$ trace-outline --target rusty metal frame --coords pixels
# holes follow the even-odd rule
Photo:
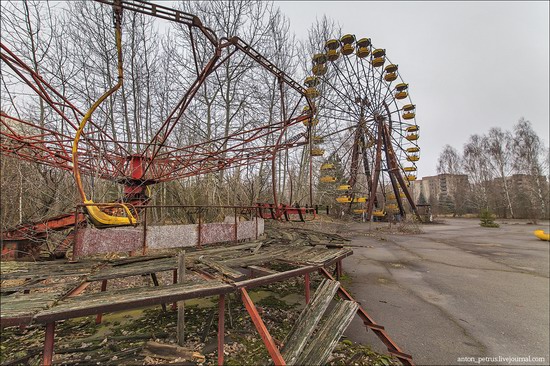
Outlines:
[[[377,139],[376,154],[374,171],[374,175],[372,183],[372,189],[369,196],[367,210],[367,220],[372,220],[372,214],[374,206],[374,203],[378,186],[378,181],[380,176],[381,164],[381,154],[383,141],[381,133],[379,134]],[[381,121],[377,121],[379,124],[379,126],[384,123]]]
[[[269,332],[265,325],[254,304],[250,298],[245,288],[244,287],[240,289],[241,297],[246,309],[250,316],[268,351],[275,365],[277,366],[281,365],[282,366],[287,365]]]
[[[367,329],[371,329],[375,334],[386,346],[389,353],[399,359],[400,362],[404,365],[413,365],[412,356],[403,352],[400,348],[389,336],[385,330],[384,327],[376,323],[364,309],[360,305],[357,311],[357,315],[362,319],[364,324]],[[355,301],[353,297],[341,286],[338,289],[338,295],[343,299],[349,301]],[[320,273],[329,279],[334,280],[334,278],[325,268],[321,268]]]
[[[157,130],[153,138],[146,144],[141,156],[145,165],[141,177],[130,176],[128,165],[129,154],[124,144],[133,142],[114,139],[92,120],[90,124],[91,130],[83,136],[91,152],[85,146],[79,147],[78,155],[83,174],[91,174],[95,168],[99,169],[101,178],[125,184],[131,183],[131,187],[146,185],[218,171],[231,167],[245,166],[268,160],[275,162],[276,152],[304,145],[293,138],[287,141],[280,141],[287,129],[311,117],[311,113],[295,117],[298,106],[304,99],[312,107],[311,101],[306,97],[304,88],[244,41],[237,37],[218,39],[212,30],[204,26],[198,16],[141,0],[94,0],[100,3],[112,6],[115,11],[127,10],[186,25],[193,39],[192,29],[198,29],[209,41],[214,51],[209,61],[200,72],[196,64],[197,77],[166,119]],[[212,152],[205,150],[201,143],[180,148],[163,145],[207,77],[222,64],[238,52],[251,59],[278,79],[281,93],[281,106],[283,121],[256,128],[206,142],[225,141],[231,139],[241,142],[224,150]],[[72,136],[66,135],[16,119],[3,113],[3,119],[13,119],[38,129],[39,135],[31,137],[20,135],[2,120],[6,128],[2,133],[8,143],[0,143],[0,153],[17,156],[21,159],[36,162],[71,171],[71,148]],[[23,82],[57,113],[70,129],[76,130],[77,122],[83,115],[81,111],[3,44],[1,44],[1,58]],[[297,92],[300,97],[287,118],[283,84]],[[253,141],[271,134],[282,131],[276,145],[256,147],[246,147]],[[114,151],[102,151],[102,159],[97,160],[97,155],[92,151],[98,151],[100,140],[90,137],[97,132],[116,147]],[[220,59],[222,49],[233,47],[229,54]],[[192,40],[193,53],[196,61],[197,50]],[[310,133],[302,135],[307,141]],[[47,135],[54,140],[43,139]]]
[[[388,151],[389,159],[388,157],[390,179],[393,175],[401,187],[414,213],[419,221],[422,222],[422,218],[420,215],[412,197],[402,176],[395,159],[395,153],[393,149],[389,140],[389,132],[387,127],[384,123],[382,134],[385,140],[385,144]],[[396,184],[392,178],[392,183],[397,200],[400,208],[400,212],[403,214],[405,213],[402,206],[400,197],[398,189],[396,189]]]

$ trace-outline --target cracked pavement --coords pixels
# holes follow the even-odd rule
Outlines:
[[[537,225],[526,224],[526,220],[500,220],[501,228],[481,228],[477,219],[446,219],[443,224],[423,225],[421,234],[392,234],[373,230],[377,227],[388,227],[387,223],[357,223],[350,225],[354,255],[344,260],[344,271],[351,276],[351,284],[344,284],[378,324],[385,326],[390,336],[404,352],[412,354],[415,364],[459,364],[458,357],[545,357],[545,362],[532,364],[545,364],[549,363],[549,243],[538,240],[532,233],[536,229],[549,230],[548,220]],[[345,334],[353,340],[372,345],[375,350],[385,352],[386,348],[371,331],[366,332],[362,322],[356,317]],[[370,227],[372,234],[365,234]]]

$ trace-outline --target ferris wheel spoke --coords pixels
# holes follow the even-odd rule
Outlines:
[[[342,88],[340,88],[336,86],[331,82],[327,80],[325,81],[326,85],[331,87],[332,91],[334,91],[339,97],[339,101],[344,104],[349,108],[349,112],[354,111],[355,107],[352,105],[348,103],[349,97],[348,91],[341,79],[339,74],[337,72],[335,73]],[[334,106],[338,106],[337,104],[333,102]],[[345,89],[343,93],[341,89]]]
[[[352,111],[343,109],[337,104],[330,99],[326,97],[322,96],[320,96],[320,98],[323,102],[327,102],[331,104],[335,108],[326,107],[321,108],[323,109],[331,111],[336,112],[342,113],[340,114],[351,115],[349,114],[356,116],[358,119],[359,115]],[[321,107],[320,103],[318,107]],[[320,108],[318,108],[318,109],[322,109]]]
[[[357,98],[359,98],[359,102],[362,106],[362,103],[364,99],[363,94],[364,96],[364,91],[360,82],[360,79],[355,71],[355,70],[351,64],[349,57],[344,57],[344,66],[345,64],[347,74],[354,77],[354,80],[356,80],[359,87],[359,92],[361,93],[355,95],[355,101],[357,104]],[[352,88],[355,90],[356,89],[352,84]],[[350,83],[348,77],[348,81],[351,85],[351,81]],[[351,71],[350,73],[350,69],[351,67]],[[349,68],[348,66],[349,63]]]
[[[335,72],[337,76],[345,90],[345,92],[349,94],[348,90],[346,89],[348,88],[343,85],[346,85],[350,87],[353,93],[353,99],[350,100],[354,101],[359,96],[356,91],[354,86],[351,82],[349,78],[349,70],[347,70],[347,65],[345,61],[348,58],[345,56],[343,56],[344,60],[344,65],[346,65],[346,69],[347,73],[345,75],[344,72],[339,68],[335,68]],[[340,64],[342,63],[341,61]]]
[[[364,79],[367,85],[367,90],[369,98],[368,98],[371,105],[370,109],[372,114],[376,114],[376,110],[375,107],[377,103],[377,98],[375,94],[375,86],[373,74],[374,74],[374,69],[368,60],[366,66],[364,59],[360,59],[360,63],[363,70]],[[372,79],[372,81],[368,79]]]
[[[349,69],[351,69],[354,77],[358,84],[361,91],[361,97],[360,97],[362,105],[367,107],[367,108],[371,113],[371,115],[374,114],[374,110],[372,108],[372,97],[368,90],[368,85],[363,86],[361,82],[360,72],[358,72],[352,64],[351,60],[347,57],[345,62],[346,68],[349,74]],[[359,57],[355,57],[355,65],[359,68],[358,64],[359,64],[358,60],[363,60]],[[347,67],[349,63],[349,68]],[[366,96],[369,95],[369,98]]]
[[[364,94],[364,98],[367,100],[365,104],[370,115],[372,116],[376,115],[373,102],[374,100],[374,96],[369,88],[369,82],[367,77],[363,77],[360,75],[366,76],[365,68],[363,62],[363,58],[356,57],[355,66],[358,69],[355,73],[359,84],[360,84]],[[351,66],[351,61],[350,64]]]

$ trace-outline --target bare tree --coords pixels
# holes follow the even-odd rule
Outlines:
[[[500,128],[491,128],[488,134],[484,139],[485,148],[488,158],[488,167],[491,171],[491,175],[500,178],[497,186],[501,186],[504,194],[506,205],[512,218],[514,217],[510,188],[509,178],[513,172],[513,153],[514,151],[512,134],[508,131],[504,131]]]
[[[49,53],[56,27],[56,19],[52,14],[51,3],[37,0],[24,0],[21,2],[2,2],[1,7],[2,19],[1,24],[2,36],[2,40],[8,44],[10,48],[18,53],[22,59],[30,65],[35,72],[40,73],[43,71],[41,66],[45,61]],[[34,105],[38,104],[38,119],[40,126],[44,126],[47,110],[45,102],[36,96],[33,98]],[[3,84],[9,84],[3,74],[8,70],[3,68],[2,72]],[[12,91],[10,87],[6,87],[8,94],[20,92],[22,90]],[[26,94],[24,99],[31,97],[31,94]],[[30,117],[28,113],[25,117]]]
[[[532,210],[531,216],[535,220],[542,215],[547,216],[549,211],[547,198],[548,192],[548,183],[546,180],[546,174],[548,167],[541,163],[547,159],[548,150],[543,144],[539,137],[533,129],[531,123],[522,117],[514,127],[514,163],[513,165],[516,172],[527,176],[527,184],[522,186],[527,197],[527,202],[525,202]]]
[[[488,186],[492,177],[487,156],[484,147],[484,140],[482,136],[475,134],[470,136],[470,138],[464,146],[464,153],[463,151],[464,162],[463,166],[465,172],[469,177],[472,182],[472,187],[470,200],[473,207],[475,207],[479,210],[484,208],[488,208]]]
[[[437,174],[463,174],[462,159],[458,151],[453,147],[447,144],[443,149],[439,156],[437,166]]]

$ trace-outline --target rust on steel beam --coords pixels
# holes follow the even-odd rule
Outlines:
[[[363,135],[363,127],[365,123],[363,116],[364,111],[362,106],[361,108],[361,116],[359,120],[359,128],[356,129],[353,144],[352,150],[350,180],[349,178],[348,184],[353,188],[355,185],[357,180],[360,150],[359,149],[359,144]]]
[[[236,36],[229,39],[229,41],[243,52],[248,55],[261,65],[266,69],[276,76],[281,78],[284,83],[285,83],[302,95],[305,96],[305,89],[297,82],[287,75],[280,69],[257,51],[245,42],[239,37]],[[308,103],[311,109],[313,107],[312,103],[308,99]]]
[[[79,120],[84,114],[73,105],[69,100],[43,79],[41,75],[34,71],[34,69],[27,65],[0,41],[0,59],[10,67],[18,76],[26,84],[64,120],[72,130],[77,130],[76,124],[63,112],[63,107],[72,111],[74,116],[75,120]],[[122,151],[129,155],[127,150],[108,134],[103,131],[103,135],[107,137],[109,141],[116,145]],[[95,143],[93,139],[88,139],[88,143],[98,151],[102,151],[99,145]],[[68,155],[72,148],[72,144],[63,148],[65,155]],[[106,156],[105,160],[111,164],[116,170],[116,164]],[[99,130],[99,126],[91,120],[89,123]],[[37,129],[44,130],[44,127],[34,125]],[[32,80],[25,76],[24,73],[28,74]],[[56,131],[54,137],[59,135]],[[86,137],[86,133],[81,136]]]
[[[385,136],[384,135],[385,146],[384,151],[388,165],[388,173],[393,192],[394,192],[399,210],[400,214],[404,217],[406,214],[400,195],[398,184],[396,180],[395,174],[398,174],[399,169],[395,161],[394,152],[391,146],[390,136],[386,136],[385,134],[387,130],[385,128],[382,132]]]
[[[218,312],[218,364],[219,366],[223,365],[224,359],[224,335],[225,329],[224,325],[225,319],[224,314],[225,316],[225,295],[221,294],[219,297]]]
[[[254,304],[250,298],[245,288],[241,288],[242,299],[246,309],[250,316],[263,341],[275,365],[287,365],[276,345],[274,341],[262,320]]]
[[[388,352],[398,358],[403,365],[413,365],[412,356],[403,352],[399,347],[389,336],[382,325],[377,324],[363,308],[359,305],[357,313],[363,321],[366,327],[370,328],[381,341],[386,345]],[[353,297],[341,286],[338,289],[338,294],[342,299],[350,301],[355,301]],[[331,274],[324,268],[319,269],[323,275],[329,279],[335,280]]]
[[[143,173],[145,175],[149,169],[152,163],[160,152],[163,145],[181,117],[186,110],[194,96],[205,81],[211,70],[215,65],[221,55],[221,49],[216,47],[216,51],[193,83],[190,88],[185,94],[180,101],[168,116],[149,144],[147,144],[143,152],[144,155],[148,153],[152,148],[150,160],[151,163],[146,166]]]
[[[368,200],[367,213],[367,220],[372,220],[372,213],[374,206],[374,202],[376,195],[380,173],[381,165],[381,159],[382,143],[383,143],[381,134],[377,139],[376,156],[375,160],[374,175],[372,185],[372,189]],[[379,128],[381,128],[382,122],[378,120]]]
[[[74,288],[70,290],[67,293],[62,299],[66,298],[67,297],[77,296],[83,292],[84,292],[87,287],[92,283],[90,282],[84,281]]]
[[[107,279],[103,279],[105,280],[102,280],[100,292],[105,292],[107,289],[107,284],[108,280]],[[101,324],[102,320],[103,313],[98,313],[96,316],[95,324]]]
[[[42,235],[46,235],[48,231],[54,230],[55,231],[63,230],[74,226],[76,219],[77,223],[85,221],[86,218],[84,214],[79,213],[75,218],[75,213],[69,213],[71,214],[60,215],[46,220],[46,221],[37,223],[29,224],[17,227],[11,230],[2,231],[1,236],[2,240],[27,240],[30,236],[35,237]]]
[[[46,324],[45,337],[43,352],[43,357],[42,366],[50,366],[52,365],[54,349],[55,326],[55,322],[51,322]]]
[[[217,37],[211,29],[204,26],[199,18],[195,15],[160,5],[141,0],[94,0],[100,3],[148,15],[186,25],[199,28],[212,44],[217,45],[218,41]]]
[[[397,163],[395,160],[395,154],[390,144],[388,144],[391,153],[390,156],[391,160],[390,162],[395,168],[394,174],[397,180],[401,186],[404,193],[410,205],[418,220],[422,223],[422,218],[418,211],[418,210],[404,180],[402,175],[397,167]],[[384,134],[389,141],[389,132],[386,125],[384,125]]]

